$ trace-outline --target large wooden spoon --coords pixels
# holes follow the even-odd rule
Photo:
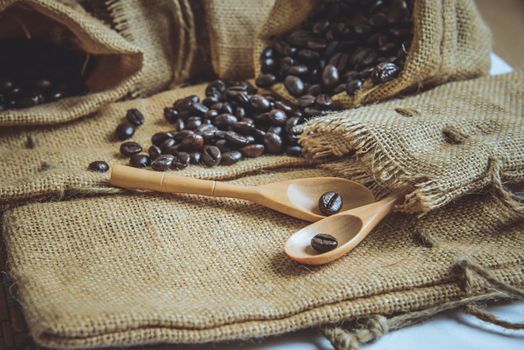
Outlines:
[[[318,209],[318,202],[321,195],[327,192],[337,192],[343,197],[343,205],[342,210],[347,210],[371,203],[375,200],[370,190],[359,184],[343,178],[329,177],[303,178],[255,186],[241,186],[223,182],[190,178],[169,173],[144,170],[121,165],[113,165],[110,182],[114,186],[132,189],[142,189],[162,192],[196,194],[215,197],[226,197],[244,199],[300,219],[312,222],[326,218]]]
[[[285,248],[286,254],[292,259],[298,262],[309,265],[320,265],[328,263],[346,254],[360,243],[384,217],[392,211],[395,205],[402,196],[398,195],[392,194],[379,201],[333,215],[322,220],[309,225],[293,234],[286,243]],[[328,234],[336,238],[338,242],[338,246],[334,249],[324,253],[317,252],[311,245],[311,241],[314,236],[321,233]]]

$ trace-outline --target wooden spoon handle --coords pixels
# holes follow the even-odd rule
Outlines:
[[[161,172],[139,169],[127,166],[119,165],[113,165],[110,180],[110,185],[131,189],[140,189],[171,193],[179,193],[198,194],[208,196],[214,196],[216,181],[202,180],[176,175],[171,173]]]

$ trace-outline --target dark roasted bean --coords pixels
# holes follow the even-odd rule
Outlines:
[[[209,167],[212,167],[217,165],[220,164],[222,156],[221,152],[219,148],[215,146],[204,146],[202,153],[201,160],[201,162],[205,165]]]
[[[139,153],[143,150],[142,149],[141,145],[133,141],[129,141],[122,143],[120,146],[120,153],[123,155],[128,157],[135,154]]]
[[[244,147],[240,149],[240,152],[245,156],[251,158],[255,158],[261,156],[264,152],[265,148],[264,145],[260,144],[253,144]]]
[[[131,156],[130,161],[130,165],[137,168],[144,168],[150,165],[151,163],[151,159],[148,155],[142,154],[135,154]]]
[[[222,154],[221,165],[230,165],[234,164],[242,159],[242,153],[239,151],[231,151],[223,153]]]
[[[160,171],[165,171],[169,170],[175,158],[176,157],[170,154],[165,154],[160,156],[153,161],[151,163],[151,167],[153,170]]]
[[[270,109],[271,105],[269,100],[263,96],[259,95],[252,95],[250,99],[250,104],[255,110],[264,112]]]
[[[305,86],[303,82],[299,77],[291,75],[290,75],[285,78],[284,83],[287,89],[290,93],[292,95],[296,97],[300,96],[304,93],[305,89]]]
[[[304,108],[313,105],[315,102],[315,96],[311,95],[304,95],[297,99],[297,103],[299,107]]]
[[[176,170],[180,170],[185,168],[189,165],[190,161],[190,157],[189,153],[183,152],[177,152],[173,161],[170,167],[172,169]]]
[[[336,213],[340,211],[343,205],[343,199],[341,195],[335,192],[327,192],[322,195],[319,200],[318,206],[321,213],[328,216]]]
[[[224,130],[226,129],[238,121],[237,117],[231,114],[227,113],[222,113],[215,118],[214,122],[216,126],[220,129]]]
[[[171,107],[165,107],[163,113],[165,118],[169,123],[173,123],[177,120],[179,116],[179,112],[173,108]]]
[[[160,147],[162,154],[172,154],[173,148],[175,146],[176,142],[175,140],[171,138],[167,138],[160,146]]]
[[[328,94],[319,94],[315,99],[315,103],[317,106],[319,108],[323,110],[328,110],[332,108],[333,106],[333,101]]]
[[[200,127],[202,124],[202,120],[201,118],[197,116],[193,116],[188,118],[185,123],[185,128],[193,131]]]
[[[300,157],[302,154],[302,147],[298,145],[294,145],[292,146],[288,146],[286,149],[286,155],[294,157]]]
[[[153,135],[151,139],[152,144],[157,146],[161,146],[161,145],[166,139],[170,138],[174,139],[175,138],[175,134],[171,132],[158,132]]]
[[[193,133],[183,138],[181,142],[178,147],[178,150],[183,151],[200,151],[204,145],[204,140],[203,136],[196,134]]]
[[[393,63],[383,62],[385,63],[381,63],[375,67],[371,76],[373,83],[378,84],[383,83],[391,80],[397,77],[400,72],[399,67]]]
[[[134,135],[135,131],[135,129],[134,125],[128,122],[123,122],[117,126],[115,133],[116,138],[119,140],[125,140],[130,138]]]
[[[358,90],[360,90],[363,84],[361,80],[355,79],[356,80],[349,81],[346,85],[346,90],[347,94],[351,96],[355,94]]]
[[[337,239],[333,236],[328,234],[321,233],[316,235],[311,239],[311,246],[317,251],[321,253],[327,252],[337,248],[338,244],[338,243]]]
[[[329,88],[333,87],[338,83],[339,79],[339,74],[338,70],[335,66],[331,65],[327,65],[324,69],[322,75],[322,82],[325,87]]]
[[[239,134],[233,131],[227,131],[225,135],[225,140],[232,146],[236,147],[240,147],[247,146],[250,142],[250,140],[246,137]]]
[[[282,151],[283,143],[281,137],[277,134],[268,132],[265,137],[264,144],[267,151],[274,154],[279,153]]]
[[[160,148],[157,146],[153,145],[149,147],[148,152],[149,155],[152,160],[154,160],[159,157],[162,153]]]
[[[134,125],[137,126],[143,125],[145,120],[144,116],[138,109],[134,108],[133,109],[129,109],[126,114],[126,117],[129,122]]]
[[[88,167],[88,170],[95,172],[105,172],[109,170],[109,166],[107,162],[103,161],[95,161],[91,163],[90,163]]]
[[[278,110],[279,109],[274,109],[269,112],[268,117],[269,121],[274,125],[284,125],[287,119],[287,116],[284,111]]]
[[[189,154],[190,156],[190,163],[193,164],[199,164],[201,157],[201,153],[199,152],[193,152]]]
[[[265,88],[265,87],[269,87],[275,83],[276,82],[276,78],[275,75],[271,74],[262,74],[260,75],[259,75],[255,81],[255,82],[257,86]]]

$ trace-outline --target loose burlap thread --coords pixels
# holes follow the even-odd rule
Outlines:
[[[447,0],[439,2],[422,0],[414,2],[412,14],[414,23],[412,44],[408,51],[405,65],[397,78],[384,84],[374,85],[368,79],[353,98],[343,92],[332,97],[339,106],[348,108],[377,102],[449,81],[474,78],[489,73],[489,54],[491,50],[491,35],[489,29],[482,20],[473,0]],[[276,0],[266,21],[258,33],[255,45],[254,63],[256,74],[260,74],[260,53],[279,37],[299,27],[319,4],[319,0]],[[274,91],[289,100],[294,100],[281,82],[273,86]]]
[[[47,103],[30,108],[0,111],[0,126],[21,125],[37,125],[62,123],[88,115],[101,107],[121,98],[130,92],[142,67],[142,53],[137,47],[129,43],[119,35],[85,12],[74,1],[70,7],[69,2],[18,0],[1,0],[0,5],[0,37],[6,37],[45,38],[57,43],[73,44],[86,53],[86,63],[90,64],[92,70],[86,77],[86,82],[90,90],[89,94],[82,96],[65,98],[55,102]]]

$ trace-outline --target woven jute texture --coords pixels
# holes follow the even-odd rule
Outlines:
[[[204,2],[209,31],[211,54],[213,67],[218,76],[225,79],[246,79],[254,76],[253,55],[253,49],[256,34],[259,28],[265,21],[275,0],[266,0],[253,2],[238,0],[211,0]]]
[[[172,104],[174,100],[193,94],[204,96],[205,84],[185,88],[180,88],[159,94],[147,99],[139,99],[115,103],[103,108],[91,116],[60,125],[41,127],[0,128],[0,162],[5,162],[10,166],[0,167],[0,205],[14,204],[26,200],[47,197],[61,198],[68,194],[115,193],[121,190],[107,186],[108,173],[102,174],[85,171],[90,162],[97,160],[106,160],[110,165],[118,163],[126,164],[128,160],[119,154],[119,142],[113,139],[116,126],[125,119],[126,111],[131,108],[138,108],[145,116],[145,124],[138,128],[132,140],[139,142],[147,150],[151,142],[151,136],[156,132],[174,129],[163,117],[163,108]],[[178,173],[188,176],[214,177],[223,178],[261,169],[270,169],[285,166],[297,166],[307,162],[302,158],[294,158],[283,156],[260,157],[250,162],[240,162],[232,166],[223,166],[216,169],[209,169],[198,166],[191,166]]]
[[[213,72],[210,60],[207,27],[204,14],[202,1],[176,0],[108,0],[105,4],[107,12],[112,20],[113,28],[144,52],[144,69],[134,90],[134,95],[141,96],[147,96],[164,90],[171,86],[183,83],[190,79],[195,80],[209,75]]]
[[[139,73],[142,67],[142,53],[137,47],[131,44],[118,34],[87,13],[74,2],[46,0],[41,1],[23,0],[0,0],[0,37],[24,37],[38,38],[43,37],[58,43],[64,42],[76,46],[86,53],[86,60],[92,68],[86,77],[86,81],[90,91],[87,95],[62,99],[56,102],[43,104],[35,107],[17,110],[8,110],[0,112],[0,126],[13,125],[36,125],[61,123],[85,116],[129,93],[136,82]]]
[[[482,20],[473,0],[446,0],[442,1],[416,0],[413,9],[414,36],[403,70],[397,78],[389,82],[373,86],[370,81],[365,82],[362,89],[353,97],[349,97],[345,92],[333,96],[334,101],[343,107],[354,107],[387,99],[396,96],[409,93],[427,86],[431,86],[454,80],[463,80],[487,74],[489,67],[489,54],[491,50],[491,35],[489,29]],[[260,53],[278,37],[300,26],[308,17],[320,2],[319,0],[276,0],[267,20],[262,26],[255,44],[254,64],[257,76],[260,71]],[[274,91],[290,100],[294,99],[282,84],[278,83],[273,86]]]
[[[474,193],[490,187],[510,206],[522,212],[524,208],[502,187],[505,181],[524,181],[524,72],[520,70],[513,73],[447,84],[415,96],[341,112],[336,112],[309,122],[305,128],[306,134],[301,141],[308,157],[318,159],[355,154],[357,161],[336,166],[351,176],[371,185],[387,191],[402,190],[408,193],[401,209],[413,213],[423,213],[446,204],[467,193]]]
[[[84,198],[58,202],[27,204],[4,213],[4,236],[8,250],[9,271],[15,285],[32,335],[38,343],[54,348],[83,348],[161,343],[195,343],[264,336],[361,317],[414,312],[451,303],[456,306],[463,300],[481,300],[487,292],[492,297],[494,291],[486,281],[473,275],[463,264],[466,259],[487,269],[494,278],[517,287],[524,285],[524,222],[489,194],[471,195],[418,219],[414,216],[400,213],[392,214],[359,246],[348,255],[324,267],[306,267],[292,262],[282,251],[288,236],[303,226],[303,222],[241,200],[194,197],[187,195],[156,195],[143,193]],[[243,177],[233,182],[248,185],[302,177],[336,175],[333,171],[318,169],[296,169]]]

